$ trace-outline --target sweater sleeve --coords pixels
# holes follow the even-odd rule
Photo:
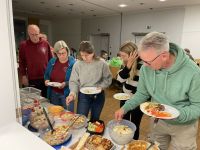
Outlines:
[[[131,110],[135,108],[142,103],[146,101],[150,98],[150,95],[147,90],[145,85],[143,71],[141,68],[140,75],[140,76],[137,88],[137,92],[132,96],[130,100],[126,101],[126,102],[122,107],[125,112],[126,113]]]
[[[78,93],[78,89],[80,85],[79,80],[79,72],[78,63],[76,62],[73,67],[70,78],[69,83],[69,87],[70,91],[76,93],[77,94]]]
[[[19,51],[19,69],[20,73],[22,76],[27,75],[27,71],[25,70],[27,70],[27,66],[25,54],[24,42],[22,42],[21,44],[20,42]]]
[[[181,123],[183,123],[188,122],[193,120],[197,120],[200,116],[200,98],[199,100],[200,94],[200,79],[199,81],[200,77],[200,74],[198,73],[199,74],[195,74],[190,85],[189,91],[188,93],[190,105],[188,105],[180,109],[179,108],[180,113],[179,117],[176,119]]]
[[[109,67],[105,62],[103,65],[102,75],[102,79],[99,84],[100,87],[105,88],[106,88],[111,85],[112,81],[112,75],[110,71]]]
[[[120,70],[117,76],[117,80],[122,83],[126,81],[129,77],[130,75],[129,76],[130,69],[129,69],[125,66],[124,68]]]

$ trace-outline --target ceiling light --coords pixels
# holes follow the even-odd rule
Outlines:
[[[126,7],[128,6],[125,4],[120,4],[117,6],[123,8]]]
[[[167,1],[165,0],[158,0],[161,2]]]

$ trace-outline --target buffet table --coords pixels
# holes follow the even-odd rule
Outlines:
[[[69,147],[71,146],[78,141],[79,141],[79,139],[83,136],[86,131],[86,128],[84,127],[77,129],[72,129],[72,134],[71,138],[62,144],[57,146],[53,146],[54,149],[59,150],[60,150],[62,146]],[[104,132],[103,137],[108,139],[112,141],[112,142],[115,146],[115,149],[117,150],[122,148],[122,146],[118,145],[114,142],[111,139],[108,132],[108,128],[105,128]],[[42,102],[41,100],[41,105],[42,107],[46,107],[47,109],[47,107],[53,105],[49,103],[48,100],[44,100],[44,98]],[[40,133],[38,132],[31,132],[38,137],[40,136]],[[30,122],[28,122],[25,126],[28,130],[28,126]]]

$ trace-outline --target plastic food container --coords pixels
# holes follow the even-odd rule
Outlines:
[[[133,138],[136,128],[135,124],[127,120],[123,120],[119,121],[115,120],[111,120],[107,125],[108,127],[109,135],[113,141],[117,144],[122,145],[129,143]]]

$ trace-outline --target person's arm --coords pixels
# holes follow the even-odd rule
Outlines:
[[[48,42],[48,61],[52,58],[52,54],[50,45],[49,44]]]
[[[143,68],[143,66],[140,71],[140,75],[138,84],[137,89],[137,91],[131,99],[127,101],[126,102],[122,107],[122,108],[124,111],[124,113],[127,113],[128,111],[133,109],[142,103],[146,101],[150,98],[150,96],[146,88],[144,78],[143,71],[144,73]]]
[[[102,89],[106,88],[111,85],[112,81],[112,75],[110,71],[109,67],[105,62],[103,65],[102,75],[103,73],[102,78],[101,82],[98,84],[98,87],[101,87]]]
[[[129,73],[131,69],[129,69],[125,66],[122,70],[121,69],[117,75],[117,81],[122,82],[120,83],[124,83],[129,77],[130,76]]]
[[[184,107],[180,109],[179,108],[180,113],[179,117],[177,119],[180,123],[184,123],[189,121],[196,120],[200,117],[200,87],[199,89],[200,85],[200,74],[198,73],[194,75],[192,80],[190,86],[188,93],[188,94],[190,105]]]
[[[79,64],[75,63],[72,70],[69,82],[69,85],[70,93],[74,93],[72,94],[75,95],[78,93],[78,89],[80,85],[79,80],[79,70],[78,65]]]
[[[28,82],[27,71],[27,65],[26,61],[25,52],[24,43],[21,43],[19,47],[19,71],[22,78],[21,79],[22,85],[28,86]]]

